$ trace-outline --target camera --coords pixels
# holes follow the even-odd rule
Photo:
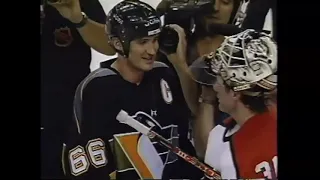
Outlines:
[[[158,39],[159,44],[159,48],[167,54],[172,54],[176,52],[177,47],[179,40],[179,39],[178,35],[176,31],[168,27],[164,27],[161,32],[159,36],[159,41]]]
[[[215,0],[168,0],[165,8],[157,8],[158,13],[162,16],[164,16],[164,25],[171,24],[176,24],[180,26],[184,29],[187,38],[191,36],[194,31],[195,26],[194,19],[197,16],[203,16],[212,13]],[[176,31],[168,27],[164,26],[159,38],[159,45],[161,50],[168,54],[171,54],[175,52],[179,41],[178,35]]]
[[[170,19],[174,17],[178,20],[181,18],[190,18],[196,15],[207,14],[209,14],[213,12],[213,5],[215,4],[215,0],[168,0],[165,8],[159,8],[157,9],[158,11],[161,15],[165,15],[165,19]],[[172,17],[170,18],[167,17]]]

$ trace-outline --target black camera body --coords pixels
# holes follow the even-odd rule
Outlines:
[[[165,26],[162,30],[159,36],[159,41],[158,39],[159,44],[159,48],[164,52],[167,54],[171,54],[175,53],[178,45],[179,39],[178,35],[176,31],[170,28]]]
[[[168,2],[168,6],[164,9],[159,9],[158,11],[160,15],[164,15],[164,25],[171,24],[176,24],[180,26],[184,29],[187,38],[191,36],[194,31],[195,25],[195,16],[203,16],[212,13],[215,0],[172,0]],[[179,41],[178,34],[172,29],[168,27],[164,26],[164,27],[160,35],[159,40],[160,49],[166,53],[169,54],[175,53],[177,48],[178,42]]]

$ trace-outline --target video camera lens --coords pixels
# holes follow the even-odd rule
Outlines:
[[[159,41],[158,39],[159,45],[160,50],[164,51],[166,54],[170,54],[175,53],[178,45],[179,39],[178,33],[176,31],[169,27],[165,26],[162,30],[159,36]]]

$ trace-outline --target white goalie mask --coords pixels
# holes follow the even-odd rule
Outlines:
[[[197,72],[199,75],[199,71],[195,71],[196,67],[206,66],[205,71],[207,75],[211,75],[211,79],[215,79],[215,76],[219,74],[226,83],[227,85],[231,87],[233,91],[241,91],[251,89],[257,85],[266,90],[267,91],[273,91],[277,86],[277,77],[275,74],[277,71],[277,45],[268,34],[261,32],[257,32],[254,30],[248,29],[238,34],[227,37],[215,53],[205,56],[198,60],[190,67],[192,72]],[[209,82],[206,78],[206,80],[196,78],[196,82]],[[211,80],[210,82],[215,82]]]
[[[217,61],[213,64],[220,64],[219,70],[216,65],[211,71],[219,73],[224,81],[235,91],[241,91],[249,89],[257,85],[264,89],[271,91],[277,87],[277,78],[275,74],[277,71],[277,45],[268,34],[261,32],[259,33],[250,29],[226,38],[225,40],[217,50],[213,60],[213,61]]]

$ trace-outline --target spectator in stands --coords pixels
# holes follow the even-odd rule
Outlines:
[[[47,179],[62,179],[64,175],[61,165],[61,156],[62,148],[67,126],[72,120],[72,109],[74,93],[78,84],[85,78],[90,71],[91,51],[90,46],[96,47],[96,44],[101,45],[96,48],[99,52],[109,55],[115,54],[114,50],[107,44],[105,40],[100,41],[100,39],[107,38],[104,33],[104,25],[99,28],[95,28],[98,24],[94,22],[105,23],[105,13],[98,0],[64,0],[60,0],[50,6],[45,2],[40,4],[41,35],[41,169],[41,177]],[[96,36],[100,32],[100,36]]]

